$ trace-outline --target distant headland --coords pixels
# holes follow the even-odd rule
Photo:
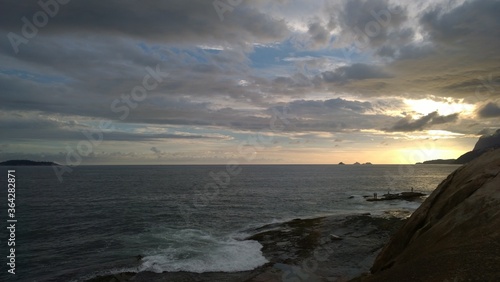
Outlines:
[[[456,164],[457,159],[437,159],[435,160],[424,161],[423,163],[416,163],[419,164]]]
[[[500,148],[500,128],[494,134],[481,136],[475,145],[472,151],[467,152],[456,159],[442,159],[425,161],[422,163],[416,163],[419,164],[464,164],[469,162],[477,158],[487,152],[495,149]]]
[[[0,161],[0,166],[50,166],[54,165],[59,166],[59,164],[52,162],[42,161],[22,160],[7,160],[9,161],[1,162]]]

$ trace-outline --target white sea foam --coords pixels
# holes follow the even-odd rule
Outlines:
[[[242,241],[231,238],[217,238],[208,233],[196,230],[183,230],[172,236],[180,240],[176,244],[164,249],[156,250],[150,253],[142,259],[142,263],[139,267],[138,271],[151,271],[157,273],[183,271],[199,273],[208,272],[231,272],[246,271],[254,269],[268,262],[261,252],[262,245],[256,241],[248,240]]]

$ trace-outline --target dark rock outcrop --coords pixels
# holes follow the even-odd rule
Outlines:
[[[365,199],[368,201],[381,201],[400,200],[406,200],[410,201],[424,196],[427,194],[416,192],[400,192],[402,193],[392,194],[384,194],[382,197],[378,198],[374,198],[376,197]]]
[[[379,254],[371,270],[373,275],[360,279],[365,281],[500,281],[500,154],[500,148],[486,153],[464,166],[458,169],[442,182],[423,204],[419,207]]]

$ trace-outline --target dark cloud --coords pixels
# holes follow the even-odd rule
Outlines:
[[[332,22],[337,26],[341,28],[343,39],[354,40],[356,45],[360,48],[365,48],[369,46],[380,48],[383,45],[394,45],[408,42],[414,32],[401,24],[407,20],[407,14],[405,9],[401,6],[395,5],[386,0],[354,0],[352,1],[344,1],[340,11],[334,5],[329,11],[331,15]]]
[[[457,121],[459,114],[457,113],[445,116],[439,115],[437,111],[435,111],[416,120],[413,120],[412,116],[409,115],[402,119],[398,121],[395,125],[385,131],[398,132],[405,132],[420,131],[433,125],[449,123]]]
[[[495,103],[491,102],[489,102],[481,108],[479,109],[478,113],[479,117],[483,118],[487,118],[500,117],[500,106]]]
[[[310,36],[311,40],[313,43],[313,47],[323,47],[330,42],[330,33],[328,29],[323,26],[320,22],[314,22],[310,24],[309,25],[308,29],[308,33]]]
[[[396,121],[396,118],[378,113],[379,107],[378,103],[374,104],[369,102],[365,102],[353,100],[347,100],[338,98],[323,101],[315,100],[297,100],[287,104],[286,108],[277,107],[279,113],[284,113],[291,126],[285,128],[286,131],[301,132],[350,132],[368,129],[378,128],[387,123]]]
[[[325,82],[332,83],[344,83],[353,80],[361,80],[379,78],[389,78],[390,76],[386,73],[385,73],[381,67],[359,63],[348,66],[344,66],[338,68],[333,71],[327,71],[322,73],[322,77]]]
[[[284,87],[291,90],[293,89],[300,88],[311,87],[314,83],[314,81],[311,81],[309,77],[306,76],[302,73],[297,73],[287,77],[285,77],[281,76],[277,77],[272,81],[276,84],[272,86],[278,88]]]
[[[103,131],[96,125],[94,127],[71,120],[64,120],[63,118],[49,117],[42,115],[23,115],[15,116],[4,113],[1,113],[0,130],[4,132],[9,132],[9,134],[2,136],[2,140],[44,140],[73,141],[86,140],[90,134],[94,134],[95,139],[99,131],[101,133],[103,141],[141,141],[177,139],[221,139],[223,136],[215,136],[176,132],[176,133],[133,132],[115,129],[110,131]],[[120,124],[113,124],[112,127],[118,127]]]
[[[459,113],[456,113],[452,114],[444,116],[437,115],[434,117],[432,119],[431,125],[442,124],[454,122],[458,120],[460,114]]]
[[[458,114],[443,116],[433,113],[414,121],[409,115],[403,119],[393,114],[412,109],[401,101],[408,99],[451,97],[482,105],[476,115],[483,118],[499,116],[499,105],[492,102],[498,96],[500,48],[499,2],[491,0],[430,2],[408,3],[380,0],[327,1],[327,6],[317,13],[305,13],[301,7],[313,4],[282,0],[279,5],[296,5],[297,14],[277,11],[276,7],[266,10],[266,1],[246,1],[224,14],[224,21],[220,21],[212,1],[198,0],[142,1],[72,1],[60,7],[59,13],[15,54],[7,37],[0,41],[0,113],[9,113],[1,116],[0,128],[11,133],[1,140],[56,140],[73,141],[82,139],[81,130],[89,129],[91,123],[101,119],[113,120],[123,126],[184,128],[178,131],[135,131],[122,128],[106,133],[105,139],[113,141],[145,141],[183,139],[217,140],[217,135],[191,132],[250,132],[271,130],[270,121],[274,119],[273,109],[289,108],[288,124],[282,128],[283,134],[293,135],[315,133],[326,136],[333,132],[355,132],[375,130],[392,125],[387,131],[409,132],[432,128],[474,134],[484,127],[495,127],[494,119],[483,119],[482,123],[469,127],[461,126],[474,122],[463,118],[458,124]],[[147,68],[158,66],[169,75],[138,104],[125,119],[111,109],[111,104],[142,83]],[[24,16],[30,19],[40,8],[36,1],[0,1],[3,8],[0,20],[0,29],[5,35],[9,32],[20,33]],[[158,145],[148,144],[143,150],[152,157],[151,152],[165,156]],[[308,42],[298,47],[294,43],[303,39]]]
[[[500,43],[500,19],[498,16],[500,13],[500,2],[493,0],[476,0],[474,1],[465,1],[463,5],[457,7],[451,11],[447,10],[445,6],[441,5],[427,12],[421,17],[420,22],[427,32],[433,42],[458,47],[464,47],[463,44],[489,48]],[[481,41],[487,38],[490,39],[489,46],[481,46]]]
[[[151,147],[151,149],[150,150],[155,153],[157,154],[161,154],[163,152],[156,147]]]
[[[351,110],[351,111],[363,113],[368,111],[373,110],[373,108],[370,102],[350,101],[338,98],[334,99],[327,100],[323,102],[324,106],[328,108],[328,109],[337,110]]]
[[[345,100],[340,98],[336,98],[323,101],[309,100],[297,100],[292,102],[287,105],[286,111],[288,111],[299,117],[312,116],[316,114],[326,114],[335,115],[349,113],[353,113],[362,114],[373,110],[372,104],[369,102],[365,102]]]
[[[274,19],[265,14],[242,3],[239,8],[225,13],[225,20],[221,21],[213,5],[213,1],[195,0],[180,0],[158,1],[151,0],[139,1],[120,1],[116,0],[106,1],[90,0],[88,1],[71,1],[65,5],[60,5],[58,12],[41,31],[45,34],[58,34],[69,35],[77,33],[81,36],[93,36],[97,35],[114,36],[124,36],[138,39],[179,44],[187,43],[204,44],[210,43],[220,45],[226,43],[246,45],[247,42],[267,42],[281,39],[289,32],[284,21]],[[23,23],[20,18],[25,17],[31,20],[34,14],[42,9],[35,1],[4,1],[4,12],[0,20],[0,25],[3,30],[20,33]]]
[[[492,130],[488,128],[485,128],[483,129],[477,133],[477,135],[486,136],[492,134]]]
[[[396,10],[393,5],[387,1],[357,1],[346,1],[329,9],[332,18],[341,31],[334,45],[344,47],[344,55],[349,58],[358,55],[375,54],[388,62],[383,68],[394,76],[390,79],[378,78],[358,81],[354,80],[347,84],[329,88],[368,96],[399,95],[410,92],[411,97],[423,97],[430,92],[437,96],[465,98],[468,102],[479,103],[485,102],[485,91],[491,96],[498,96],[498,91],[491,91],[498,83],[500,69],[497,62],[500,61],[500,18],[497,16],[500,10],[500,2],[493,0],[475,0],[453,5],[443,2],[437,2],[426,7],[420,3],[413,5],[407,4]],[[366,36],[363,28],[369,26],[371,21],[375,27],[377,13],[381,15],[388,10],[391,16],[389,23],[371,36]],[[328,73],[327,78],[339,80],[341,78]],[[481,98],[474,97],[479,88],[481,92]],[[493,81],[485,81],[484,77],[492,77]]]
[[[165,153],[161,150],[156,147],[151,147],[150,150],[151,151],[158,157],[156,158],[161,158]]]
[[[473,103],[484,102],[484,93],[476,95],[478,91],[487,92],[492,96],[498,94],[491,90],[498,83],[500,75],[498,64],[500,43],[500,19],[498,15],[500,11],[500,2],[493,0],[477,0],[475,1],[466,1],[462,4],[451,8],[444,4],[438,4],[429,9],[425,10],[419,19],[425,41],[418,46],[414,44],[403,47],[409,50],[401,51],[406,54],[400,63],[396,67],[401,68],[401,73],[407,72],[414,77],[420,76],[419,81],[423,87],[438,89],[438,95],[466,98]],[[412,84],[407,87],[417,88],[416,84]],[[423,76],[426,68],[429,76]]]
[[[423,48],[422,44],[415,44],[415,39],[418,29],[418,25],[415,25],[410,17],[407,4],[397,4],[393,2],[385,0],[356,0],[352,1],[342,1],[340,5],[332,5],[328,10],[331,20],[330,25],[340,28],[340,34],[336,39],[335,46],[346,46],[343,54],[347,57],[351,57],[361,53],[371,53],[386,59],[400,59],[417,58],[427,55],[432,51],[428,48]]]

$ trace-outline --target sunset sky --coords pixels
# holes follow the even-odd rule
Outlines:
[[[306,1],[220,0],[116,1],[42,0],[43,7],[35,1],[1,1],[0,18],[0,161],[11,159],[49,160],[65,164],[224,164],[232,162],[243,164],[332,164],[340,162],[412,163],[439,158],[455,158],[470,150],[481,135],[491,133],[500,127],[500,1],[488,0],[464,1],[401,1],[369,0],[338,1],[310,0]]]

